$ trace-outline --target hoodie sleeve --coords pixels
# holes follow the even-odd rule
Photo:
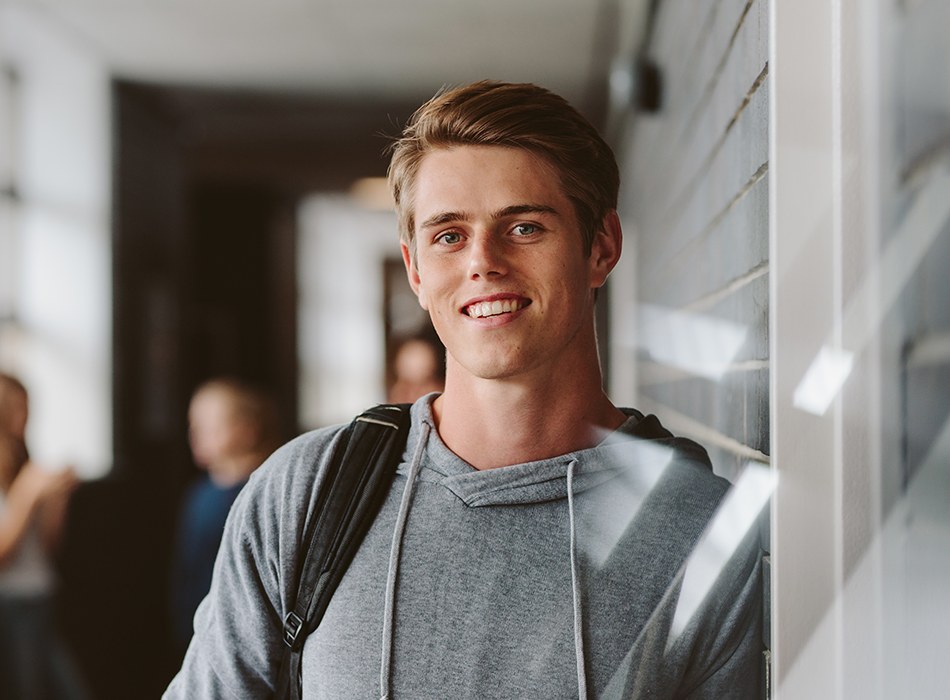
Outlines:
[[[756,515],[749,509],[740,515],[723,495],[722,480],[714,476],[703,462],[681,460],[654,488],[637,517],[653,531],[654,564],[664,574],[655,580],[663,592],[624,659],[615,668],[600,697],[606,700],[674,699],[707,700],[755,700],[762,697],[763,605],[762,553],[758,518],[765,517],[766,510]],[[673,555],[664,564],[662,557],[672,551]],[[634,595],[643,595],[642,586]]]
[[[743,541],[713,586],[692,629],[684,636],[691,640],[686,674],[676,696],[696,700],[752,700],[763,697],[763,616],[763,593],[762,552],[758,539],[758,531],[755,527]]]
[[[313,492],[318,485],[338,431],[327,429],[304,435],[280,449],[257,470],[232,507],[215,564],[211,590],[197,610],[194,621],[195,632],[180,670],[163,695],[163,700],[246,698],[267,698],[273,695],[283,654],[282,621],[288,607],[295,576],[296,558]]]

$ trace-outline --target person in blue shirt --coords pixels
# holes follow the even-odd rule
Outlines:
[[[171,597],[172,631],[177,652],[183,654],[193,634],[192,618],[199,604],[210,588],[214,561],[220,544],[225,522],[232,504],[251,474],[280,443],[276,407],[273,399],[261,390],[232,378],[216,378],[203,383],[193,394],[189,408],[189,440],[194,463],[205,472],[187,488],[180,508],[172,566]]]

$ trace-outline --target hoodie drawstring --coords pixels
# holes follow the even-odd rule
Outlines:
[[[422,465],[422,458],[431,429],[427,423],[422,423],[422,432],[411,462],[394,530],[389,563],[385,596],[380,677],[381,700],[390,700],[390,681],[394,635],[395,593],[403,537],[416,481]],[[580,575],[577,551],[576,524],[573,485],[576,459],[568,464],[567,481],[570,538],[570,552],[575,650],[579,700],[588,700],[583,632],[583,611],[579,581]]]
[[[421,469],[422,458],[431,428],[428,423],[423,422],[421,435],[411,462],[394,530],[386,585],[382,639],[382,651],[380,677],[381,700],[389,700],[390,691],[389,686],[392,658],[392,650],[394,639],[394,619],[395,593],[402,542],[416,480]]]
[[[585,661],[583,631],[583,612],[579,580],[580,574],[578,562],[574,497],[573,491],[574,471],[577,464],[577,460],[573,460],[568,464],[567,479],[567,488],[570,534],[570,553],[572,584],[574,627],[574,637],[579,700],[587,700],[586,672]]]

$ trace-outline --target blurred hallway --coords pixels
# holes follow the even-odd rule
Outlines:
[[[35,397],[29,438],[38,459],[73,464],[85,480],[75,497],[61,564],[63,621],[99,698],[155,697],[175,668],[166,640],[167,568],[176,503],[196,469],[188,452],[186,412],[192,389],[209,376],[230,374],[267,385],[279,399],[284,437],[347,418],[385,396],[395,348],[428,327],[402,273],[394,216],[387,202],[362,198],[385,177],[386,145],[420,103],[442,87],[481,78],[537,82],[566,96],[606,134],[620,159],[624,255],[599,303],[598,330],[608,392],[615,402],[658,414],[671,429],[708,445],[716,471],[737,482],[752,465],[777,477],[770,525],[761,535],[771,572],[767,667],[774,698],[932,697],[944,642],[924,618],[950,610],[949,524],[925,493],[942,493],[948,483],[947,426],[950,422],[950,159],[950,51],[941,32],[950,20],[946,1],[774,0],[550,0],[382,3],[374,0],[221,4],[141,1],[120,5],[71,0],[0,0],[0,370],[16,371]]]

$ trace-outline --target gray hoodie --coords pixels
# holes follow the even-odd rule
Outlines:
[[[546,460],[478,472],[445,447],[433,425],[430,395],[414,404],[406,452],[386,502],[329,605],[321,625],[307,640],[302,657],[303,698],[340,700],[454,698],[760,698],[761,618],[759,551],[752,533],[701,586],[705,596],[692,596],[687,616],[679,594],[687,558],[725,495],[729,483],[712,474],[705,451],[693,442],[673,437],[655,419],[627,409],[627,422],[595,447]],[[281,628],[292,594],[296,558],[313,492],[340,431],[340,426],[309,432],[281,448],[254,474],[231,510],[211,590],[195,616],[195,634],[182,668],[166,692],[164,699],[271,698],[282,653]]]

